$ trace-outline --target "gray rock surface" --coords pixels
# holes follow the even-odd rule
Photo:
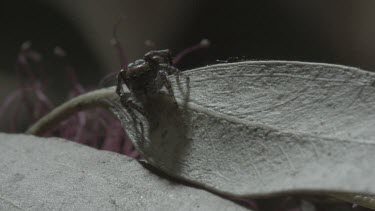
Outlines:
[[[0,133],[0,210],[248,210],[236,204],[206,191],[178,184],[159,177],[151,173],[136,161],[121,155],[110,152],[101,151],[57,138],[40,138],[32,136],[3,134]]]

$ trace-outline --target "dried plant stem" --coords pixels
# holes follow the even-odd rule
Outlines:
[[[105,101],[117,99],[118,95],[115,92],[114,86],[109,88],[101,89],[90,92],[87,93],[74,98],[62,104],[40,119],[30,127],[28,129],[25,134],[39,135],[55,127],[63,120],[67,118],[71,115],[83,110],[100,107],[104,107],[104,108],[108,107],[108,103]]]

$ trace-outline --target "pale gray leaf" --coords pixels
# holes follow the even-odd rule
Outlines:
[[[169,174],[204,186],[209,189],[233,196],[263,196],[280,193],[354,193],[375,194],[375,185],[373,178],[375,171],[375,74],[358,69],[336,65],[293,62],[267,61],[255,61],[215,65],[187,71],[180,77],[182,93],[176,84],[175,77],[171,77],[180,108],[178,111],[168,97],[159,97],[144,105],[148,115],[144,117],[139,115],[135,123],[118,101],[109,102],[112,106],[112,110],[122,122],[137,148],[145,157],[148,162]],[[184,76],[190,76],[190,81],[187,85]],[[144,132],[140,126],[139,122],[143,122]]]
[[[358,69],[344,66],[295,62],[280,62],[274,61],[260,62],[245,62],[212,66],[186,72],[186,75],[190,76],[190,102],[203,106],[208,109],[224,114],[230,115],[242,120],[270,126],[280,130],[316,135],[323,137],[339,139],[348,139],[352,141],[375,141],[375,74]]]
[[[121,155],[110,152],[101,151],[61,139],[55,138],[38,138],[33,136],[0,134],[0,210],[7,210],[248,210],[238,205],[205,191],[178,184],[159,177],[148,171],[136,161]]]

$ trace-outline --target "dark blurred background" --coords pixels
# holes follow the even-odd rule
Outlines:
[[[17,87],[18,82],[14,65],[21,45],[25,41],[31,41],[33,48],[43,55],[45,65],[43,70],[50,88],[62,92],[66,87],[67,80],[65,72],[60,68],[53,55],[54,46],[61,46],[67,53],[67,57],[78,74],[79,81],[86,86],[97,86],[99,80],[109,73],[120,70],[117,54],[110,42],[114,26],[121,16],[125,16],[118,30],[118,36],[122,43],[130,60],[139,58],[150,49],[143,44],[147,40],[152,40],[158,48],[170,48],[174,53],[199,42],[203,37],[211,40],[211,48],[190,54],[182,60],[178,67],[182,69],[188,69],[204,65],[217,63],[217,60],[225,60],[231,57],[250,60],[292,60],[333,63],[359,67],[368,70],[375,70],[375,1],[306,0],[240,1],[195,0],[188,1],[146,0],[76,0],[32,0],[0,1],[0,103],[6,95]]]

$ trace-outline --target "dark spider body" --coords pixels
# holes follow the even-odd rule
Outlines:
[[[154,95],[158,90],[162,88],[156,83],[160,80],[157,79],[158,73],[149,63],[142,59],[143,60],[137,60],[133,63],[129,64],[123,79],[124,82],[132,93],[135,98],[139,97],[144,96]],[[140,100],[142,99],[137,99]]]
[[[135,114],[128,108],[132,108],[145,115],[142,105],[151,97],[157,95],[163,87],[166,87],[169,94],[173,99],[175,101],[173,90],[171,86],[171,83],[167,76],[176,73],[178,78],[180,72],[178,69],[172,66],[172,59],[169,50],[159,50],[157,51],[152,51],[146,54],[143,59],[136,60],[135,62],[129,64],[126,70],[121,70],[117,77],[118,81],[117,84],[116,93],[120,96],[121,102],[126,109],[127,109],[134,120]],[[125,93],[122,86],[123,81],[129,89],[132,97],[126,100],[124,95]]]

